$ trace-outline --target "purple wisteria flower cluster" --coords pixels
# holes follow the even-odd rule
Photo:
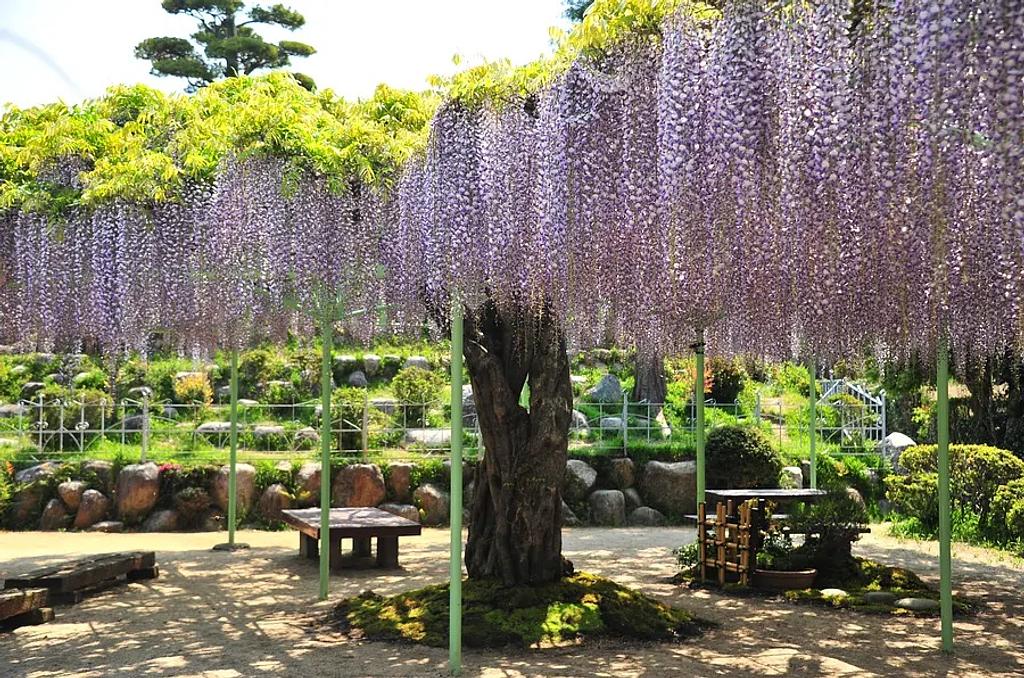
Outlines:
[[[450,99],[437,111],[427,148],[405,166],[395,190],[384,197],[353,179],[344,190],[282,159],[251,157],[227,161],[213,185],[193,185],[177,201],[147,206],[119,203],[66,215],[60,224],[31,213],[0,213],[0,324],[7,335],[46,348],[94,339],[107,353],[141,348],[153,330],[168,329],[184,350],[197,352],[314,331],[315,318],[327,309],[373,307],[387,298],[393,323],[421,324],[425,309],[444,314],[455,297],[472,310],[486,298],[500,306],[556,312],[571,341],[581,346],[611,339],[662,354],[681,350],[703,330],[712,350],[780,357],[803,353],[827,360],[874,351],[896,357],[931,355],[944,335],[959,357],[990,355],[1024,343],[1024,3],[974,0],[882,0],[851,28],[849,2],[797,3],[777,12],[754,0],[736,0],[711,28],[681,13],[663,25],[660,39],[629,39],[598,62],[582,55],[543,89],[519,100],[474,104]],[[68,181],[76,172],[53,166],[50,180]],[[374,331],[374,313],[358,320],[363,335]]]
[[[118,203],[86,213],[73,213],[60,223],[29,213],[10,214],[0,229],[0,281],[4,292],[0,306],[6,339],[30,343],[32,348],[75,350],[88,340],[108,356],[145,348],[153,332],[164,331],[186,354],[201,355],[216,349],[236,349],[262,341],[285,339],[289,332],[312,335],[322,312],[339,318],[344,311],[380,305],[375,276],[385,215],[383,199],[355,184],[345,191],[330,190],[326,181],[279,159],[251,158],[226,162],[214,185],[190,185],[179,200],[147,207]],[[349,322],[354,333],[364,335],[373,330],[373,313]]]
[[[775,356],[809,353],[827,359],[873,351],[896,355],[931,355],[944,334],[959,355],[988,355],[1021,343],[1024,297],[1024,5],[973,0],[900,0],[880,2],[852,29],[848,2],[826,0],[773,14],[754,1],[732,2],[710,33],[683,13],[663,27],[661,42],[629,41],[602,64],[579,59],[549,87],[524,101],[471,108],[453,100],[438,113],[426,156],[408,168],[396,197],[398,258],[390,263],[403,291],[423,291],[433,307],[443,308],[454,293],[470,306],[486,295],[500,304],[548,304],[558,311],[571,338],[582,345],[615,336],[619,341],[655,350],[680,350],[704,329],[714,350]]]

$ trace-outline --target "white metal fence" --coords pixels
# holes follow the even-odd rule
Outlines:
[[[23,455],[32,456],[31,447],[41,457],[85,455],[96,446],[119,444],[125,457],[144,459],[183,456],[221,458],[230,438],[229,405],[175,404],[143,397],[119,400],[45,400],[42,396],[0,408],[0,445],[20,447]],[[438,400],[424,403],[408,403],[366,396],[360,401],[333,402],[331,417],[331,449],[350,456],[386,453],[391,456],[447,453],[451,442],[450,403]],[[695,430],[696,413],[693,401],[684,405],[630,401],[625,394],[620,402],[600,403],[578,400],[574,405],[571,433],[575,439],[596,442],[620,438],[623,445],[685,439]],[[288,458],[319,453],[321,410],[319,401],[273,404],[242,400],[238,410],[239,448],[256,456]],[[827,440],[847,444],[881,440],[885,435],[885,399],[825,382],[818,408],[818,432]],[[751,409],[740,404],[706,401],[706,424],[709,430],[725,423],[769,420],[777,428],[780,442],[786,425],[781,401],[774,404],[775,411],[758,397]],[[469,455],[479,452],[481,445],[475,407],[464,410],[464,448]]]

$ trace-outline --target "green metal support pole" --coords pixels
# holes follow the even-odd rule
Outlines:
[[[462,393],[463,354],[463,314],[461,302],[455,299],[452,306],[451,327],[451,449],[450,538],[450,588],[449,667],[450,675],[460,676],[462,661],[462,539],[463,481],[462,458],[463,448]]]
[[[938,347],[936,384],[937,392],[938,491],[939,517],[940,597],[942,650],[948,653],[953,652],[952,599],[951,516],[950,487],[949,436],[949,405],[948,384],[949,378],[948,347],[944,338]]]
[[[706,481],[705,476],[705,420],[704,367],[705,349],[703,328],[697,330],[697,341],[695,345],[696,363],[695,394],[695,416],[696,420],[695,431],[697,486],[697,503],[705,502]]]
[[[229,436],[230,440],[229,463],[228,495],[228,541],[229,549],[235,546],[235,530],[237,515],[237,480],[236,475],[238,436],[238,352],[232,350],[230,368],[230,431]]]
[[[320,579],[319,600],[327,600],[329,586],[330,542],[329,534],[331,489],[330,455],[332,436],[331,389],[332,383],[331,360],[333,337],[333,317],[328,310],[321,319],[322,360],[321,369],[321,478],[320,487],[321,511],[319,557],[319,573]]]
[[[816,408],[817,399],[816,376],[816,360],[812,355],[808,362],[808,370],[810,378],[809,397],[809,421],[810,467],[810,486],[813,490],[817,488],[817,479],[816,438],[817,434],[816,427],[816,419],[817,415]]]

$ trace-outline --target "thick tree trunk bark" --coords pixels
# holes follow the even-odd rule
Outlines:
[[[635,402],[645,401],[654,404],[660,405],[665,402],[667,389],[664,371],[664,360],[661,355],[644,352],[638,352],[634,361],[634,368],[635,380],[632,398]]]
[[[546,583],[571,572],[571,564],[561,556],[561,489],[566,467],[568,437],[572,408],[572,393],[564,334],[552,314],[521,307],[512,315],[488,303],[466,316],[464,352],[471,379],[485,454],[478,468],[466,555],[467,570],[471,578],[499,578],[507,585]],[[529,411],[518,403],[525,383],[530,389]]]

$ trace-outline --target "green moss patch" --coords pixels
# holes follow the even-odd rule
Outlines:
[[[869,614],[888,614],[931,617],[940,615],[938,611],[914,611],[898,608],[893,605],[864,599],[866,594],[877,591],[885,591],[894,594],[895,598],[926,598],[938,600],[940,593],[927,584],[914,572],[905,568],[885,565],[876,561],[856,557],[855,575],[844,581],[830,581],[828,586],[845,590],[848,595],[827,597],[822,595],[821,590],[816,588],[786,591],[783,596],[791,602],[816,604],[838,608],[846,608]],[[953,605],[955,614],[971,614],[976,606],[969,600],[959,597],[954,597]]]
[[[581,572],[553,583],[534,587],[506,587],[496,581],[465,580],[463,584],[463,638],[466,646],[481,647],[558,645],[599,636],[651,641],[679,641],[699,635],[712,624],[697,618],[684,610],[666,605],[640,592],[595,575]],[[354,635],[371,639],[404,640],[442,647],[448,645],[449,592],[448,584],[431,586],[387,597],[369,591],[339,603],[334,610],[336,620]]]

